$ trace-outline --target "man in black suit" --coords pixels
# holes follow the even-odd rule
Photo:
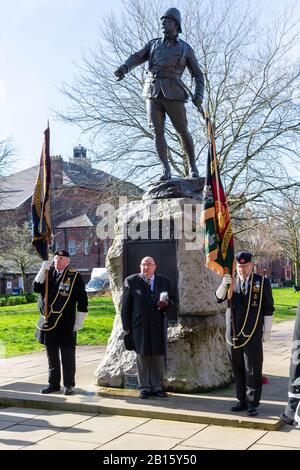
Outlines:
[[[193,98],[193,102],[197,107],[201,106],[204,92],[204,77],[199,65],[192,47],[177,37],[181,31],[181,14],[176,8],[169,8],[161,18],[163,38],[153,39],[145,45],[143,49],[131,55],[115,72],[117,79],[122,80],[128,72],[138,65],[148,61],[148,76],[145,82],[143,95],[146,99],[146,107],[149,124],[154,132],[154,142],[158,156],[163,166],[163,173],[160,179],[167,180],[171,178],[171,172],[168,160],[168,149],[164,134],[166,115],[168,115],[180,139],[184,152],[188,158],[190,176],[198,179],[199,175],[196,165],[193,139],[188,130],[188,126],[185,107],[184,103],[188,101],[188,95],[181,78],[186,67],[195,83],[195,92]]]
[[[255,416],[260,402],[262,388],[263,342],[269,340],[271,335],[272,316],[274,309],[274,305],[270,281],[266,278],[254,273],[253,271],[252,254],[244,251],[236,254],[237,268],[237,277],[231,301],[231,307],[226,310],[226,337],[227,347],[231,362],[236,384],[236,396],[239,402],[230,409],[234,412],[247,410],[248,416]],[[230,275],[226,274],[216,292],[218,303],[226,300],[229,287],[232,281]]]
[[[63,372],[63,382],[65,387],[64,394],[69,395],[74,394],[75,378],[75,363],[76,331],[80,329],[87,314],[88,301],[83,280],[79,273],[69,267],[70,259],[70,254],[64,250],[56,250],[53,261],[44,261],[42,267],[36,277],[34,283],[34,291],[40,293],[39,304],[41,315],[40,321],[38,322],[36,336],[39,342],[45,345],[48,359],[49,371],[49,383],[48,387],[42,389],[41,393],[46,394],[60,391],[61,369],[61,361]],[[45,282],[47,269],[49,270],[48,279],[49,296],[48,297],[48,319],[45,318]]]
[[[289,391],[288,395],[289,397],[287,405],[285,410],[280,416],[283,421],[289,425],[293,425],[300,420],[299,415],[299,411],[300,411],[298,406],[300,401],[300,301],[298,307],[297,314],[294,327],[293,336],[291,356],[290,364],[289,379]],[[296,411],[298,411],[298,416],[296,416]]]
[[[164,357],[166,341],[166,312],[171,304],[174,305],[175,300],[170,290],[170,281],[162,275],[155,274],[156,264],[152,257],[147,256],[143,258],[140,264],[140,273],[132,275],[126,278],[124,282],[124,287],[121,313],[123,328],[125,332],[132,334],[137,355],[136,359],[138,380],[138,385],[140,392],[140,398],[147,398],[151,395],[161,397],[165,397],[168,395],[162,390],[164,381]]]

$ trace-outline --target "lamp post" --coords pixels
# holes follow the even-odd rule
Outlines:
[[[101,265],[101,243],[99,239],[97,239],[99,240],[95,242],[95,246],[97,247],[97,264],[99,268]]]

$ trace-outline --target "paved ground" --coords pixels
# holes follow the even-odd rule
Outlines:
[[[75,396],[66,397],[61,393],[44,396],[39,393],[40,388],[47,383],[47,370],[45,352],[0,360],[0,403],[7,406],[0,409],[0,449],[75,450],[168,450],[238,449],[263,450],[300,449],[300,430],[282,424],[278,418],[286,403],[291,334],[293,329],[293,322],[283,322],[274,326],[272,340],[265,345],[264,374],[268,376],[270,382],[263,389],[263,398],[258,417],[248,418],[244,413],[234,414],[229,411],[234,401],[233,386],[205,394],[172,394],[166,399],[155,398],[147,400],[141,400],[136,396],[136,392],[107,389],[98,389],[94,384],[93,372],[104,354],[104,348],[83,346],[78,348],[77,357],[77,387]]]

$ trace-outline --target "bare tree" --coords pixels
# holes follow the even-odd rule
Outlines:
[[[11,162],[11,159],[14,154],[16,150],[13,145],[12,138],[7,138],[9,139],[0,139],[0,182],[1,180],[5,174]]]
[[[268,215],[260,213],[256,213],[252,210],[244,207],[233,219],[235,242],[235,246],[236,250],[247,250],[254,254],[256,260],[264,258],[276,258],[282,255],[282,249],[278,235],[278,222],[273,218],[268,217]]]
[[[10,167],[12,157],[15,155],[16,151],[11,138],[6,139],[0,139],[0,210],[2,205],[1,202],[3,202],[8,195],[7,189],[5,181],[5,176],[7,172]],[[0,251],[2,248],[3,244],[5,244],[6,237],[5,228],[7,222],[7,218],[2,216],[2,220],[0,226]]]
[[[6,227],[3,231],[3,237],[1,237],[1,243],[0,266],[5,267],[10,266],[8,267],[20,270],[22,276],[24,289],[24,293],[26,293],[26,272],[30,269],[32,270],[34,265],[41,262],[34,249],[31,243],[31,231],[27,223],[20,227],[13,225]]]
[[[290,191],[289,195],[288,195],[279,202],[274,201],[272,205],[269,209],[271,221],[275,221],[277,228],[276,234],[277,236],[277,242],[281,249],[282,254],[286,255],[291,260],[295,281],[295,285],[298,285],[300,264],[300,195],[295,191]]]
[[[276,192],[283,192],[294,186],[299,186],[300,76],[299,61],[296,52],[299,45],[299,28],[293,17],[293,10],[287,8],[277,17],[269,28],[263,28],[251,9],[243,7],[238,0],[182,0],[180,4],[183,20],[182,30],[188,43],[192,45],[202,66],[206,81],[205,107],[215,126],[218,157],[232,213],[249,203],[264,202]],[[70,108],[64,112],[58,113],[61,118],[77,125],[91,136],[92,143],[99,162],[110,165],[110,170],[124,177],[145,182],[156,177],[159,163],[152,145],[153,136],[148,127],[144,102],[141,93],[146,74],[146,63],[136,68],[121,82],[116,83],[113,71],[133,52],[141,48],[152,38],[160,35],[159,17],[170,3],[157,0],[124,0],[121,14],[108,16],[101,27],[98,46],[85,57],[78,69],[78,75],[73,84],[64,84],[63,91],[70,101]],[[195,141],[198,163],[205,167],[207,141],[205,125],[194,107],[189,103],[189,126]],[[171,126],[167,124],[167,134],[172,172],[181,176],[187,175],[187,167],[178,137]]]

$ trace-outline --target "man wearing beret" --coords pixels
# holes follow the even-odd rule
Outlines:
[[[266,278],[253,272],[252,253],[244,251],[236,254],[237,268],[237,275],[230,306],[226,312],[226,337],[227,347],[231,362],[236,385],[236,396],[239,402],[230,409],[234,412],[247,410],[248,416],[255,416],[260,402],[262,387],[263,341],[269,340],[271,335],[272,316],[274,309],[274,304],[270,281]],[[226,301],[228,290],[232,281],[230,274],[225,274],[221,284],[216,293],[218,302]]]
[[[75,379],[75,361],[76,331],[80,329],[87,314],[88,301],[83,280],[79,273],[69,267],[70,260],[70,256],[68,252],[64,250],[56,250],[53,261],[44,261],[41,268],[34,281],[34,291],[40,293],[39,306],[41,317],[38,323],[37,328],[36,337],[40,343],[45,345],[48,359],[49,371],[48,386],[42,389],[41,393],[46,394],[60,391],[61,371],[61,363],[62,363],[64,391],[65,396],[74,393]],[[46,288],[45,283],[47,270],[49,271],[48,278],[48,317],[45,319],[45,294]]]

